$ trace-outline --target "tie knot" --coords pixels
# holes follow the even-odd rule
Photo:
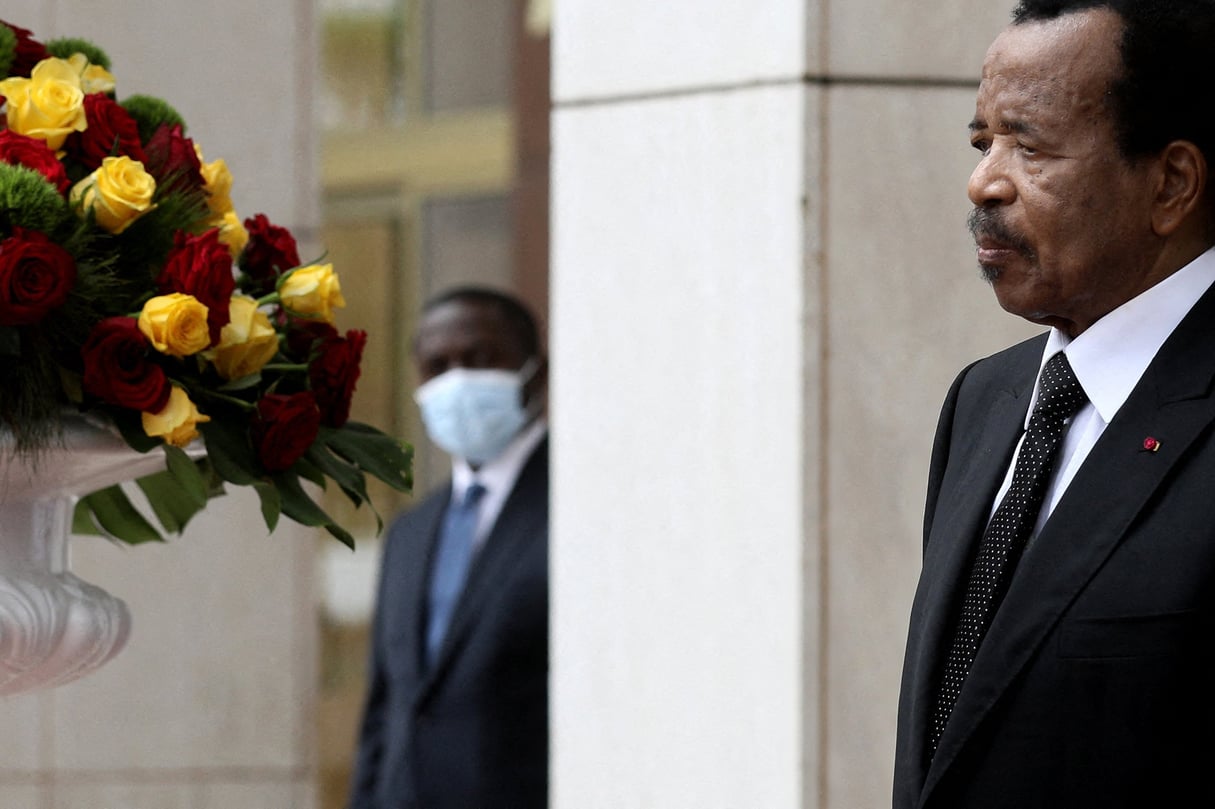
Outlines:
[[[1070,417],[1088,400],[1087,396],[1071,368],[1066,356],[1063,352],[1058,352],[1049,359],[1041,373],[1038,398],[1033,415]]]
[[[460,504],[462,508],[472,508],[476,506],[481,498],[486,494],[487,490],[482,484],[474,481],[465,491]]]

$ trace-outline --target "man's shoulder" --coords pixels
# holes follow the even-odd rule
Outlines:
[[[1034,366],[1036,371],[1039,364],[1050,332],[1043,332],[1006,348],[982,359],[977,363],[997,368],[1030,364]]]
[[[406,540],[424,530],[438,518],[450,498],[451,484],[448,480],[423,495],[421,499],[405,508],[396,515],[388,529],[386,538],[389,542]]]
[[[1049,333],[1042,333],[990,355],[973,362],[961,372],[967,386],[987,387],[992,385],[1005,386],[1017,383],[1027,376],[1031,383],[1036,378]]]

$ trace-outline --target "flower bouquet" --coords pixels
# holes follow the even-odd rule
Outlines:
[[[163,99],[138,94],[119,100],[109,58],[97,45],[76,38],[39,42],[25,29],[0,21],[0,94],[4,100],[0,147],[0,426],[11,434],[15,451],[35,455],[57,439],[65,411],[100,413],[137,452],[164,451],[167,470],[137,481],[161,526],[152,525],[118,485],[83,497],[77,509],[76,531],[103,533],[134,544],[177,531],[227,484],[255,488],[268,529],[283,515],[305,525],[321,526],[350,546],[354,539],[316,503],[304,483],[335,484],[357,506],[367,502],[367,474],[402,492],[411,488],[411,449],[375,428],[348,419],[367,334],[334,328],[334,308],[346,305],[332,264],[301,262],[293,235],[261,214],[241,221],[231,201],[232,176],[223,160],[207,161],[178,112]]]

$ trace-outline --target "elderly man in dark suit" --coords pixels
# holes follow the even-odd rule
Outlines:
[[[912,610],[899,711],[894,793],[895,809],[1215,807],[1215,289],[1215,214],[1209,178],[1215,153],[1215,3],[1210,0],[1024,0],[987,53],[969,137],[981,156],[968,184],[979,265],[1004,309],[1050,328],[1048,333],[967,367],[949,391],[938,426],[929,477],[922,574]]]
[[[426,303],[413,347],[421,383],[416,395],[429,436],[453,457],[452,480],[394,522],[387,535],[373,632],[369,687],[350,802],[352,809],[545,809],[547,798],[548,591],[547,586],[548,479],[547,434],[544,417],[546,366],[534,317],[514,298],[486,288],[462,287]]]

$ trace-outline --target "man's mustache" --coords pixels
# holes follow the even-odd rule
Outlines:
[[[1026,238],[1012,229],[1002,220],[1000,212],[993,208],[977,207],[970,212],[967,221],[968,228],[976,243],[993,242],[1004,248],[1011,249],[1029,258],[1034,257],[1034,251]]]

